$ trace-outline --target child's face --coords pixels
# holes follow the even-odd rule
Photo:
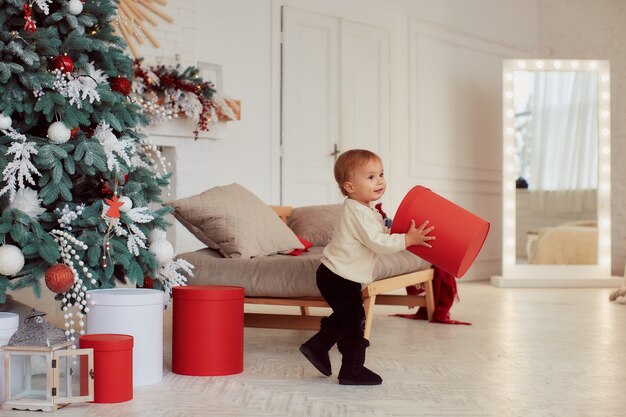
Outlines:
[[[350,180],[344,183],[344,188],[348,194],[348,197],[361,203],[369,206],[370,202],[378,200],[382,197],[386,189],[386,184],[382,162],[380,159],[373,159],[355,169],[350,175]]]

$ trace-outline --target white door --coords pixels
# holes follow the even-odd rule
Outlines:
[[[282,89],[282,115],[281,196],[282,204],[297,206],[336,203],[343,200],[333,177],[333,165],[338,152],[352,148],[365,148],[381,154],[388,170],[389,130],[389,35],[385,29],[291,8],[283,7]]]
[[[340,119],[341,132],[340,137],[341,149],[359,148],[368,149],[379,154],[385,163],[386,169],[389,170],[390,112],[389,43],[389,32],[385,29],[369,25],[341,20],[341,65],[340,90],[341,94]]]

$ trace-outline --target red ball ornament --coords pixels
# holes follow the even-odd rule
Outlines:
[[[143,283],[142,288],[153,289],[154,287],[154,280],[153,278],[149,276],[145,276],[144,279]]]
[[[79,133],[80,132],[80,128],[79,127],[75,127],[71,129],[71,133],[70,135],[71,139],[75,139]]]
[[[127,96],[131,91],[131,84],[129,80],[123,77],[115,77],[110,80],[110,87],[112,91],[115,91]]]
[[[63,264],[58,263],[48,268],[45,274],[45,282],[47,286],[52,292],[60,294],[64,293],[71,289],[74,283],[74,275],[69,267]]]
[[[108,198],[112,197],[114,193],[112,188],[110,184],[104,181],[100,183],[99,189],[98,191],[100,196],[104,198]]]
[[[74,62],[69,56],[65,55],[62,55],[58,56],[53,59],[52,64],[54,69],[58,69],[65,73],[72,72],[74,68]]]

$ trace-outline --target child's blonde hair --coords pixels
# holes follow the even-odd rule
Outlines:
[[[359,149],[353,149],[345,152],[340,155],[334,165],[334,175],[337,183],[343,195],[348,197],[348,194],[343,187],[344,183],[350,180],[351,175],[355,169],[367,163],[372,160],[381,160],[379,156],[369,150]]]

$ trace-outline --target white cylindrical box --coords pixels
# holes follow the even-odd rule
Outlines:
[[[19,315],[14,313],[4,312],[0,312],[0,346],[7,345],[13,334],[18,330],[19,324]],[[4,352],[0,349],[0,404],[4,403],[4,383],[5,379],[4,372]]]
[[[159,290],[149,289],[116,288],[87,291],[91,298],[90,310],[87,316],[87,328],[89,334],[103,333],[124,334],[134,336],[133,363],[133,386],[137,387],[156,383],[162,380],[163,374],[163,319],[164,293]]]

